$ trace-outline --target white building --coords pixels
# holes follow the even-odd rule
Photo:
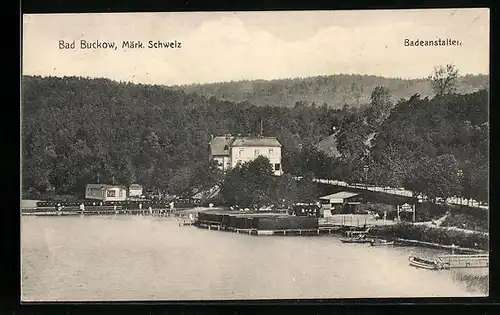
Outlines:
[[[85,199],[93,199],[103,201],[123,201],[127,199],[127,189],[125,186],[102,184],[87,184],[85,194]]]
[[[138,197],[142,195],[143,195],[143,188],[141,185],[137,184],[131,184],[129,187],[129,197]]]
[[[221,170],[226,171],[234,167],[239,163],[245,163],[253,160],[260,156],[263,156],[268,158],[273,168],[274,174],[279,176],[283,174],[281,159],[281,150],[282,146],[276,137],[246,137],[226,135],[222,136],[214,137],[209,144],[209,155],[211,160],[217,161],[218,165]]]

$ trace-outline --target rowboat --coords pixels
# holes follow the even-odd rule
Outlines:
[[[376,239],[378,240],[371,240],[371,242],[370,242],[372,246],[385,246],[394,245],[394,241],[390,241],[381,239]]]
[[[438,270],[442,268],[441,267],[437,260],[424,258],[419,257],[415,256],[410,256],[409,259],[409,264],[412,266],[419,268],[434,270]]]

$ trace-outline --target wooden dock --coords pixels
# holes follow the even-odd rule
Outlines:
[[[477,255],[446,255],[438,256],[438,261],[443,269],[462,268],[485,268],[489,267],[489,254],[479,254]]]
[[[79,207],[73,207],[65,207],[58,211],[51,207],[27,208],[21,209],[21,215],[38,216],[59,216],[82,215],[146,215],[167,216],[174,215],[176,211],[169,208],[163,209],[151,209],[151,213],[148,209],[124,209],[120,206],[86,206],[83,212]]]
[[[451,252],[464,253],[473,253],[480,254],[478,255],[484,254],[484,250],[469,248],[463,248],[458,246],[448,245],[439,244],[415,240],[397,238],[396,237],[395,242],[396,245],[413,246],[432,248],[439,249],[445,249],[453,251]]]

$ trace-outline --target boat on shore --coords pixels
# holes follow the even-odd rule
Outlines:
[[[427,269],[432,270],[437,270],[442,269],[440,265],[436,259],[425,258],[414,256],[410,256],[409,259],[409,264],[412,266],[419,268]]]

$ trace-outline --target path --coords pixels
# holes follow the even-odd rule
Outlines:
[[[357,184],[349,184],[343,181],[326,179],[315,179],[317,182],[325,184],[347,187],[348,188],[353,188],[386,193],[390,194],[403,196],[410,197],[414,197],[414,193],[410,190],[387,187],[379,187],[371,185]],[[451,197],[446,200],[446,203],[450,204],[461,205],[467,205],[471,207],[477,208],[481,208],[486,210],[490,209],[488,205],[480,205],[478,201],[471,199],[468,200],[466,199],[455,197]]]

